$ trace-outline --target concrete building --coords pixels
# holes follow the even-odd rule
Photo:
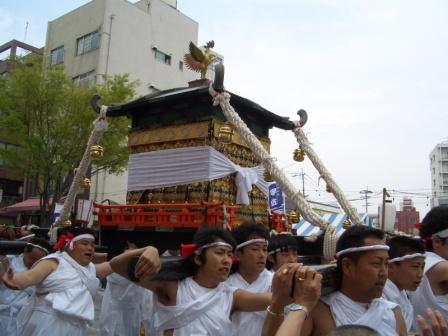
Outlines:
[[[137,96],[145,95],[161,90],[187,86],[188,81],[198,79],[198,74],[187,69],[183,62],[183,56],[188,50],[190,40],[197,44],[199,24],[176,9],[176,0],[143,0],[133,3],[123,0],[93,0],[86,4],[48,23],[45,52],[46,61],[50,65],[63,64],[66,72],[81,85],[90,85],[101,80],[103,75],[111,75],[128,73],[131,81],[138,80]],[[105,174],[101,171],[92,177],[91,199],[98,201],[109,199],[119,203],[126,203],[127,173],[118,176]]]
[[[432,195],[431,202],[431,206],[448,205],[448,141],[446,141],[436,145],[432,151],[429,156],[430,162],[431,179]]]
[[[413,205],[412,199],[405,197],[400,204],[400,210],[396,211],[395,230],[401,232],[408,234],[418,234],[417,230],[414,225],[420,222],[419,213]]]

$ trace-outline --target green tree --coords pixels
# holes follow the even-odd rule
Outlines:
[[[101,84],[88,88],[74,84],[61,67],[44,68],[41,56],[29,55],[14,61],[14,69],[0,79],[0,135],[5,141],[18,146],[11,150],[0,149],[0,157],[8,168],[18,176],[33,178],[37,183],[37,193],[40,198],[41,212],[41,224],[49,224],[57,200],[68,191],[73,177],[73,173],[82,158],[92,127],[92,123],[97,115],[92,108],[90,102],[93,95],[98,93],[102,98],[101,103],[106,105],[122,103],[133,98],[137,82],[130,82],[127,74],[104,78]],[[104,169],[112,173],[121,172],[127,166],[128,154],[126,139],[129,124],[127,118],[110,118],[108,130],[101,141],[104,151],[104,157],[95,163],[95,169]],[[46,204],[50,204],[50,212],[46,211]]]

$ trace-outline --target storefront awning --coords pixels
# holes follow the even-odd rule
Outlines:
[[[318,227],[313,225],[307,221],[302,219],[297,223],[293,225],[293,229],[297,229],[297,236],[309,236],[315,234],[319,234],[322,230]],[[343,213],[339,213],[335,214],[326,214],[321,216],[322,219],[327,222],[331,225],[335,227],[338,233],[342,234],[345,230],[343,226],[344,221],[348,218],[347,214]],[[359,213],[358,215],[361,221],[367,225],[371,226],[370,218],[367,214],[363,213]]]
[[[39,211],[40,209],[40,199],[38,198],[30,198],[28,199],[23,201],[4,208],[0,209],[0,214],[15,214],[23,212]],[[51,203],[51,200],[48,201]]]

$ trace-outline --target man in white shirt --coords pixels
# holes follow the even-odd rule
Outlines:
[[[267,252],[269,235],[268,228],[262,224],[252,223],[243,223],[233,230],[232,233],[237,243],[235,255],[237,261],[234,267],[237,271],[229,276],[227,282],[230,286],[246,290],[255,293],[266,293],[271,291],[271,287],[273,274],[266,269]],[[260,335],[266,314],[266,312],[237,312],[233,314],[231,318],[234,326],[234,336],[245,335]]]
[[[446,320],[448,317],[448,228],[448,207],[444,206],[434,207],[422,220],[420,231],[420,235],[425,244],[426,252],[426,258],[423,281],[420,287],[414,293],[410,293],[411,302],[413,303],[415,314],[425,315],[427,308],[440,311]]]
[[[403,316],[405,320],[408,331],[410,331],[414,323],[414,310],[411,302],[408,296],[408,292],[414,292],[419,286],[422,281],[425,262],[424,250],[419,240],[404,236],[397,236],[390,239],[387,244],[390,248],[389,252],[388,275],[388,279],[383,291],[383,298],[399,305]]]
[[[406,326],[398,305],[380,298],[387,279],[388,272],[387,265],[389,257],[388,253],[389,247],[384,244],[384,231],[365,226],[357,225],[351,227],[344,232],[338,240],[336,249],[337,269],[339,276],[339,290],[321,298],[316,306],[305,321],[301,335],[327,335],[338,326],[350,324],[357,324],[367,326],[376,330],[383,336],[407,335]]]
[[[238,311],[258,311],[265,310],[271,299],[271,293],[257,294],[229,286],[226,282],[232,265],[233,250],[236,244],[230,232],[215,228],[202,228],[197,231],[193,239],[193,244],[183,245],[181,250],[182,260],[164,263],[161,268],[158,253],[155,248],[148,249],[140,256],[135,268],[135,276],[138,280],[137,284],[150,290],[154,293],[156,334],[184,336],[191,335],[230,336],[232,332],[231,314]],[[128,269],[128,264],[136,254],[132,250],[112,259],[111,264],[113,271],[129,278]],[[157,273],[152,276],[143,276],[151,273]]]
[[[268,247],[267,268],[274,272],[278,270],[282,265],[289,263],[297,263],[298,257],[298,248],[296,239],[290,234],[284,233],[271,236]]]
[[[0,334],[5,331],[5,335],[18,335],[17,315],[21,308],[29,303],[29,299],[35,290],[34,286],[22,291],[18,291],[7,288],[1,281],[0,284]],[[44,257],[51,252],[51,245],[46,241],[39,238],[32,238],[27,244],[22,254],[18,255],[9,255],[4,257],[14,272],[22,272],[31,268],[34,263]]]

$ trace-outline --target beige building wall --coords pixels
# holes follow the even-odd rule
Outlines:
[[[51,64],[51,51],[63,46],[63,62],[66,72],[73,78],[86,75],[89,80],[100,82],[103,74],[110,75],[128,73],[131,81],[138,80],[137,97],[159,90],[187,86],[189,81],[199,78],[198,74],[187,69],[183,63],[183,56],[187,51],[190,40],[197,44],[199,24],[176,9],[176,0],[142,0],[134,4],[124,0],[94,0],[48,23],[45,51],[45,61]],[[98,201],[109,199],[124,204],[126,200],[127,180],[127,172],[121,175],[111,175],[100,172],[92,177],[91,199]],[[77,39],[96,31],[100,32],[98,48],[76,56]],[[155,57],[157,52],[159,57],[161,52],[171,60],[168,64]]]

